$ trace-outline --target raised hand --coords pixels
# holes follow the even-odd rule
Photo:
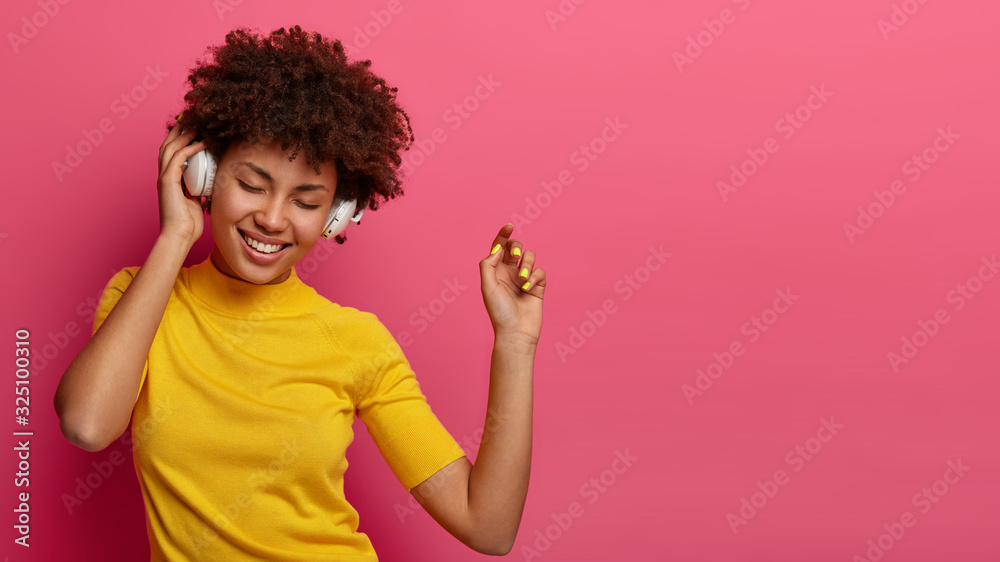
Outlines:
[[[546,284],[546,275],[544,269],[535,267],[536,256],[534,252],[523,249],[521,241],[509,239],[514,227],[508,223],[502,227],[490,246],[492,252],[480,262],[482,295],[496,336],[518,338],[535,345],[539,339],[542,320],[542,305]]]
[[[189,157],[205,147],[204,141],[188,145],[197,133],[193,130],[180,132],[181,123],[177,123],[168,133],[159,150],[159,175],[157,184],[160,212],[161,234],[177,235],[193,244],[202,234],[204,222],[204,212],[201,205],[201,197],[188,195],[181,184],[183,169],[182,165]]]

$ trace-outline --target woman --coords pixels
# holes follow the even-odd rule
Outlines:
[[[135,466],[144,498],[152,560],[377,560],[372,544],[358,529],[358,514],[344,498],[343,481],[354,416],[361,418],[398,480],[448,532],[479,553],[506,554],[512,548],[526,497],[531,455],[532,365],[540,333],[545,274],[505,224],[490,243],[491,253],[480,261],[482,295],[495,333],[486,423],[475,466],[432,412],[399,345],[375,315],[328,301],[299,279],[294,266],[317,244],[335,200],[357,199],[359,209],[377,209],[380,202],[401,195],[398,152],[414,141],[408,118],[383,80],[368,71],[369,61],[348,63],[341,43],[295,27],[260,37],[238,28],[227,35],[226,44],[214,49],[214,63],[200,63],[190,74],[186,108],[160,147],[158,184],[161,232],[143,266],[124,268],[108,283],[95,316],[93,337],[65,371],[54,398],[63,433],[69,441],[89,451],[101,450],[123,433],[132,418]],[[219,161],[210,199],[185,194],[181,181],[185,162],[202,149]],[[208,209],[216,248],[203,263],[183,269],[184,258],[202,233],[204,208]],[[426,253],[429,272],[440,255],[418,244],[414,250]]]

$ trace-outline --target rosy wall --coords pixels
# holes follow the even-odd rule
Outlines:
[[[379,0],[356,3],[181,1],[156,3],[13,0],[4,3],[3,106],[4,203],[0,212],[7,419],[13,421],[15,329],[29,328],[34,352],[30,416],[31,444],[30,550],[13,546],[15,436],[4,454],[4,549],[12,560],[142,560],[148,553],[139,487],[122,443],[95,454],[76,449],[60,436],[51,401],[59,376],[88,338],[92,305],[113,271],[143,262],[157,234],[156,166],[162,121],[181,106],[187,68],[236,24],[267,30],[295,24],[352,42],[398,90],[420,143],[406,157],[413,166],[405,197],[366,217],[339,248],[331,240],[303,278],[331,300],[375,312],[401,339],[433,407],[456,438],[472,446],[484,419],[491,334],[478,286],[478,264],[498,227],[510,219],[549,277],[542,344],[537,357],[533,479],[513,558],[528,560],[845,561],[997,560],[995,529],[1000,488],[997,329],[1000,295],[997,178],[1000,6],[986,0],[799,2],[599,2],[435,3]],[[407,497],[358,423],[346,491],[383,560],[478,560],[423,512],[406,513]],[[100,485],[69,514],[63,499],[89,478]],[[208,231],[187,262],[202,261],[212,247]],[[464,286],[450,305],[436,299],[454,283]],[[67,162],[67,146],[89,153]]]

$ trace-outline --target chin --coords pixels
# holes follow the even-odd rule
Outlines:
[[[253,284],[261,285],[270,283],[270,282],[280,275],[263,274],[265,275],[247,275],[243,272],[238,272],[241,278],[246,281]]]
[[[286,259],[282,259],[270,264],[260,264],[246,258],[246,256],[241,256],[243,261],[239,262],[240,266],[234,269],[241,278],[248,282],[260,285],[270,283],[276,279],[282,277],[286,271],[290,270],[292,264]]]

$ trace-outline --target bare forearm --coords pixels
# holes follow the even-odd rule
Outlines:
[[[72,443],[89,450],[98,450],[122,433],[127,425],[140,384],[142,370],[176,279],[190,246],[178,238],[160,235],[144,264],[98,330],[66,369],[56,391],[54,403],[63,433]]]
[[[533,368],[536,346],[519,339],[496,337],[492,357],[487,413],[483,435],[477,458],[469,476],[469,511],[476,527],[489,533],[498,541],[512,544],[521,519],[529,482],[532,436]]]

